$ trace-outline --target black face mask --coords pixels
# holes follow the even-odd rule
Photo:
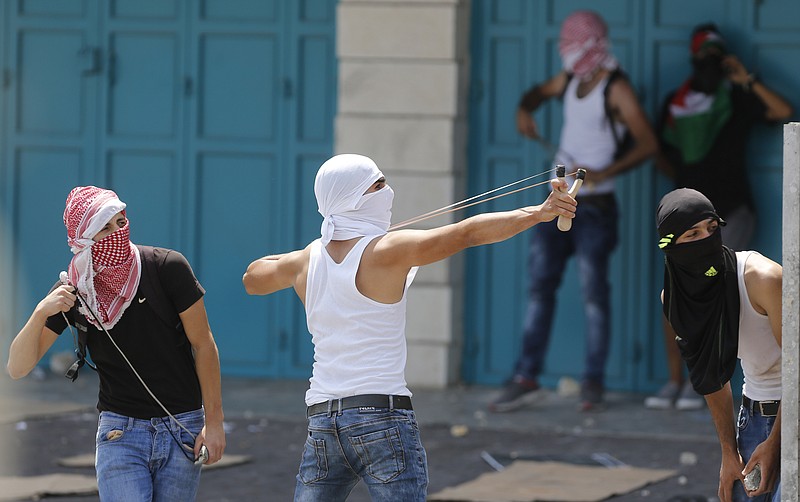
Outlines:
[[[666,247],[663,252],[688,283],[697,281],[698,288],[702,289],[701,284],[707,284],[711,278],[722,272],[724,264],[721,228],[718,228],[714,233],[704,239]]]
[[[704,395],[720,390],[731,377],[735,368],[738,349],[738,333],[739,299],[736,254],[722,244],[722,235],[719,229],[705,239],[674,245],[675,240],[697,223],[712,218],[722,224],[710,201],[697,190],[682,188],[664,195],[658,207],[656,219],[661,247],[665,254],[664,295],[664,314],[678,336],[678,347],[688,367],[690,379],[695,390]]]
[[[695,90],[707,94],[713,94],[718,88],[725,76],[725,72],[722,63],[722,56],[714,54],[698,59],[693,59],[692,62],[694,69],[691,86]]]

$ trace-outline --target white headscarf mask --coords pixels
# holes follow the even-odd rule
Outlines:
[[[324,219],[321,228],[321,240],[323,247],[333,240],[345,240],[360,236],[385,234],[388,230],[391,219],[391,210],[394,192],[388,186],[369,194],[364,193],[383,175],[373,160],[367,157],[355,154],[342,154],[333,157],[324,163],[318,171],[315,181],[314,189],[318,204],[318,210]]]

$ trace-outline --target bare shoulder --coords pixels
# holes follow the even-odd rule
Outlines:
[[[773,282],[777,281],[780,285],[782,278],[782,266],[769,258],[758,253],[752,253],[749,257],[746,263],[744,272],[746,281],[751,280],[762,282]]]
[[[307,266],[308,260],[310,255],[311,249],[314,243],[308,244],[305,248],[289,252],[285,257],[287,262],[295,266]]]
[[[757,310],[761,309],[768,312],[772,309],[770,307],[776,304],[780,305],[782,290],[782,266],[770,259],[758,253],[754,253],[749,256],[745,265],[744,274],[744,279],[748,294],[754,306]]]
[[[608,92],[608,98],[610,103],[617,106],[631,105],[640,106],[636,92],[628,78],[623,77],[619,77],[614,79],[610,82]]]
[[[546,97],[551,98],[562,95],[568,82],[569,78],[565,71],[562,71],[543,82],[540,87],[543,95]]]

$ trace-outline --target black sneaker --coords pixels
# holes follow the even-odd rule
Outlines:
[[[604,389],[602,384],[591,381],[583,381],[581,388],[581,398],[580,411],[587,411],[599,409],[603,406],[603,399]]]
[[[516,376],[508,383],[498,397],[488,404],[488,410],[499,413],[512,411],[520,408],[535,401],[541,388],[537,381],[526,379],[520,376]]]

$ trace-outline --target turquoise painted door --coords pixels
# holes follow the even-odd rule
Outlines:
[[[595,1],[481,0],[472,3],[472,65],[470,115],[470,194],[474,194],[552,168],[550,156],[538,143],[524,140],[516,132],[514,116],[517,101],[524,90],[560,70],[561,65],[556,48],[560,24],[573,10],[598,8]],[[714,19],[747,66],[754,69],[800,108],[792,92],[800,83],[800,70],[780,63],[797,60],[800,53],[799,5],[791,0],[748,1],[744,0],[641,2],[620,0],[603,2],[602,14],[608,23],[614,52],[628,73],[650,118],[655,119],[665,94],[686,79],[689,70],[687,40],[694,25]],[[654,243],[653,215],[658,199],[673,186],[648,164],[619,178],[617,194],[621,209],[620,244],[612,259],[612,343],[607,368],[607,384],[612,388],[642,391],[651,390],[666,377],[658,295],[662,284],[662,259]],[[503,243],[468,252],[469,279],[463,372],[466,381],[497,385],[510,375],[521,344],[521,326],[527,298],[527,235]],[[543,382],[552,385],[563,375],[578,377],[583,369],[584,323],[579,278],[572,260],[561,284]],[[750,170],[761,215],[780,215],[782,140],[781,127],[762,127],[756,131],[750,150]],[[753,247],[769,255],[780,257],[780,221],[762,216]],[[548,103],[535,115],[544,137],[557,144],[561,125],[561,102]],[[499,210],[542,201],[545,189],[534,189],[495,201],[481,210]]]
[[[68,189],[80,183],[113,187],[129,205],[133,241],[179,249],[188,257],[207,292],[206,303],[225,373],[263,376],[298,377],[309,375],[312,353],[299,302],[287,293],[269,301],[245,296],[240,277],[252,258],[296,248],[316,234],[315,205],[308,195],[316,168],[331,153],[335,96],[334,1],[239,1],[134,0],[67,2],[55,0],[0,1],[4,16],[4,62],[2,188],[0,251],[11,257],[15,304],[9,307],[8,332],[15,332],[70,258],[60,217]]]
[[[209,317],[214,321],[222,364],[228,373],[299,378],[310,376],[313,352],[302,306],[292,290],[283,291],[267,299],[246,296],[240,280],[249,262],[263,255],[281,253],[302,247],[319,234],[321,219],[316,219],[316,204],[313,198],[313,180],[317,169],[332,152],[336,67],[334,38],[335,1],[232,2],[220,0],[208,3],[193,22],[193,60],[201,62],[196,71],[193,116],[187,155],[188,206],[197,209],[187,214],[188,241],[194,243],[198,272],[208,290]]]
[[[4,137],[0,163],[2,184],[2,216],[0,230],[3,234],[3,290],[14,293],[4,295],[7,333],[16,333],[39,300],[57,279],[59,271],[65,268],[70,257],[61,216],[68,190],[83,180],[97,178],[96,118],[99,101],[95,99],[101,87],[98,76],[99,63],[93,48],[99,44],[99,12],[86,2],[64,2],[54,0],[33,2],[3,2],[3,102]],[[65,337],[59,343],[61,350],[70,350],[72,342]]]

